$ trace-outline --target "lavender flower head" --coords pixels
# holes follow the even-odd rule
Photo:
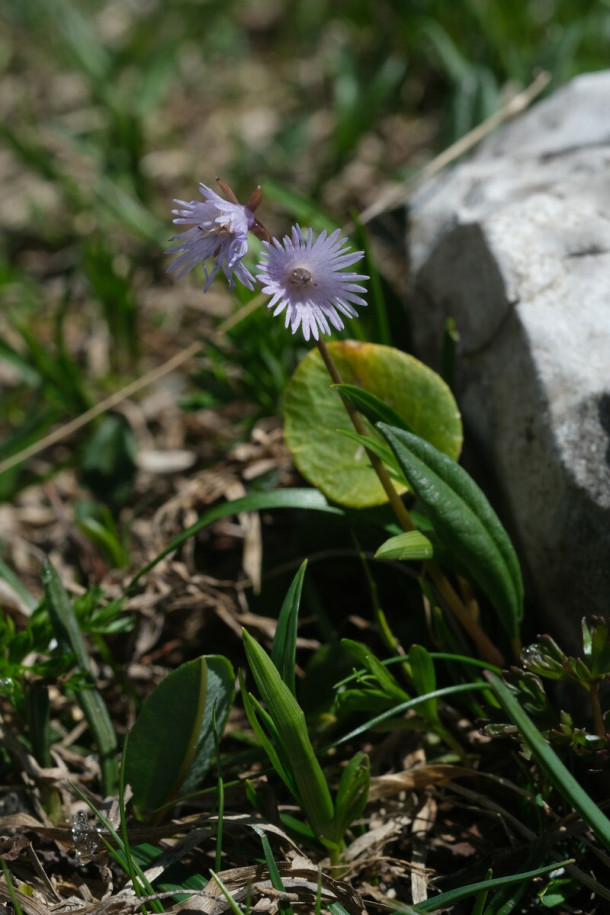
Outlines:
[[[208,290],[218,270],[222,269],[231,287],[235,286],[234,276],[252,291],[255,279],[242,262],[248,247],[247,233],[258,224],[253,212],[260,199],[260,190],[254,193],[247,205],[240,205],[229,187],[217,178],[221,188],[232,200],[225,200],[204,184],[200,184],[200,191],[205,201],[187,201],[175,199],[178,209],[172,210],[174,224],[192,226],[188,230],[172,238],[181,242],[165,253],[180,253],[167,272],[178,271],[178,277],[183,276],[200,262],[204,266],[205,281],[204,292]],[[205,262],[214,258],[214,265],[209,273]]]
[[[324,230],[314,242],[313,230],[309,228],[306,240],[297,224],[292,230],[292,237],[285,236],[281,244],[276,238],[269,242],[263,242],[264,250],[259,261],[257,279],[263,286],[263,292],[272,296],[267,308],[275,308],[274,316],[285,310],[285,326],[290,328],[294,335],[301,325],[306,342],[311,336],[318,341],[320,332],[331,334],[329,323],[339,331],[344,327],[340,314],[357,317],[355,305],[364,306],[368,303],[357,294],[367,292],[358,282],[369,277],[343,270],[363,258],[363,252],[352,252],[338,229],[329,236]]]

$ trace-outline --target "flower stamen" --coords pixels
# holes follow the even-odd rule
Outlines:
[[[303,288],[309,285],[317,286],[317,283],[313,281],[312,273],[306,267],[297,267],[290,271],[289,278],[289,282],[293,285],[299,288]]]

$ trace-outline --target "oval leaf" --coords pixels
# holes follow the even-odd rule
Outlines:
[[[132,786],[135,805],[143,812],[152,812],[175,798],[185,783],[192,785],[201,780],[210,763],[213,751],[212,714],[215,702],[217,727],[224,725],[233,697],[234,679],[232,667],[227,659],[216,656],[202,657],[186,662],[166,677],[146,700],[131,732],[124,760],[126,781]]]
[[[391,446],[411,487],[422,503],[437,535],[451,549],[466,568],[470,576],[489,597],[510,637],[517,637],[523,613],[523,587],[519,563],[510,539],[486,497],[465,470],[450,458],[419,437],[403,430],[380,423],[377,427]]]
[[[235,674],[232,664],[226,657],[219,655],[205,655],[207,667],[207,688],[204,712],[196,748],[190,767],[182,785],[181,794],[186,794],[197,789],[203,780],[215,757],[215,743],[213,729],[213,716],[214,714],[218,739],[220,739],[233,704],[235,693]]]
[[[391,537],[380,546],[375,555],[376,559],[397,560],[422,560],[431,559],[434,554],[434,548],[430,540],[419,531],[413,530]]]
[[[336,431],[350,425],[345,409],[327,373],[318,350],[313,350],[300,364],[286,389],[283,406],[286,442],[302,475],[333,500],[341,504],[359,508],[381,504],[388,499],[370,465],[365,450]],[[454,458],[459,455],[462,439],[460,415],[451,391],[439,376],[416,359],[391,347],[353,341],[339,341],[327,345],[345,383],[366,389],[389,406],[417,433]]]

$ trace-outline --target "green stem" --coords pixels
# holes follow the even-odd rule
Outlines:
[[[595,732],[602,740],[606,741],[608,737],[606,730],[605,724],[600,702],[600,694],[599,690],[600,684],[598,680],[594,680],[590,685],[589,689],[589,693]]]
[[[379,457],[367,448],[366,453],[377,476],[385,492],[399,522],[404,531],[414,530],[415,526],[411,519],[409,513],[394,487],[385,466]],[[324,342],[321,337],[317,342],[318,348],[327,369],[332,379],[335,384],[343,384],[343,380]],[[368,432],[361,415],[342,397],[344,406],[356,431],[359,435],[367,436]]]
[[[424,567],[444,600],[478,648],[481,657],[498,667],[504,667],[504,659],[501,653],[484,632],[469,612],[437,563],[431,560],[424,562]],[[417,529],[407,509],[395,488],[385,466],[379,457],[369,450],[365,449],[371,464],[386,494],[399,523],[404,531],[411,531]],[[343,384],[343,380],[324,340],[321,338],[316,341],[320,354],[334,384]],[[360,414],[342,397],[343,404],[357,433],[367,437],[368,431]]]

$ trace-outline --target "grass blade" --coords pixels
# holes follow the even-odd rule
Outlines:
[[[15,913],[15,915],[23,915],[23,911],[21,907],[17,892],[15,888],[9,868],[4,857],[0,857],[0,865],[7,885],[9,897]]]
[[[103,842],[112,857],[126,873],[130,873],[127,864],[127,855],[126,848],[121,837],[110,822],[83,792],[79,788],[76,784],[71,785],[75,792],[88,807],[100,822],[113,840],[116,845],[116,849],[107,838],[101,836]],[[137,876],[137,882],[134,882],[134,889],[139,896],[140,887],[144,889],[148,896],[153,898],[148,900],[156,913],[163,913],[164,909],[161,903],[157,898],[154,890],[141,867],[132,859],[133,871]]]
[[[93,676],[89,657],[72,604],[55,569],[50,561],[46,560],[43,567],[43,583],[49,616],[57,642],[67,650],[74,653],[78,667],[93,684]],[[115,794],[119,785],[119,775],[117,758],[118,742],[107,708],[101,695],[95,686],[79,690],[77,700],[84,713],[98,748],[100,762],[103,792],[107,795]]]
[[[152,560],[141,569],[131,580],[125,590],[129,592],[137,582],[171,552],[176,549],[191,537],[220,518],[243,512],[282,508],[316,510],[343,516],[342,509],[330,505],[322,494],[316,490],[305,488],[263,492],[254,492],[238,499],[222,503],[204,514],[200,519],[176,537]]]
[[[9,586],[19,598],[24,607],[31,613],[37,607],[37,602],[6,563],[0,557],[0,576]]]
[[[328,785],[309,738],[304,714],[290,690],[281,677],[277,669],[265,651],[247,632],[243,631],[244,646],[248,662],[259,690],[277,730],[285,754],[290,763],[299,801],[313,829],[320,838],[332,841],[334,809]]]
[[[606,848],[610,848],[610,821],[568,770],[519,704],[511,691],[501,678],[488,671],[486,677],[506,713],[519,730],[535,758],[557,790],[575,809],[595,833]]]
[[[573,863],[573,859],[566,860],[529,871],[498,878],[494,878],[445,892],[441,894],[416,905],[412,911],[419,912],[433,912],[447,907],[462,899],[479,894],[484,891],[514,884],[523,883]],[[394,910],[395,915],[409,910],[398,908]]]
[[[210,871],[212,877],[219,887],[227,902],[230,910],[235,915],[243,915],[243,910],[236,902],[218,874],[212,869]]]
[[[272,648],[271,657],[283,680],[289,688],[293,695],[296,695],[295,673],[296,645],[299,607],[307,561],[304,560],[291,584],[281,609]]]
[[[272,885],[277,890],[281,892],[286,892],[278,867],[273,855],[269,840],[264,830],[257,826],[252,827],[260,837],[263,850]],[[284,899],[279,902],[279,911],[285,915],[292,915],[293,911],[288,901]]]

